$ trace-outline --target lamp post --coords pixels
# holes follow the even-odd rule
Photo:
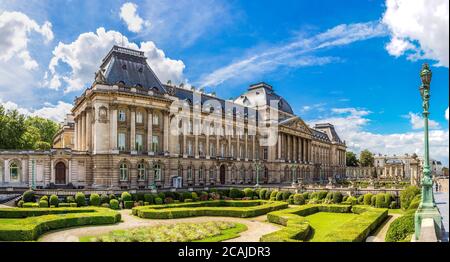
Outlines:
[[[259,183],[259,173],[262,166],[260,162],[261,161],[256,161],[254,164],[254,165],[256,172],[256,183],[255,187],[259,187],[260,186]]]
[[[424,121],[424,154],[423,177],[421,181],[422,193],[421,202],[415,214],[415,240],[419,240],[421,230],[422,220],[432,218],[434,222],[438,239],[440,239],[441,227],[441,216],[436,206],[434,199],[432,187],[433,183],[429,163],[429,149],[428,126],[429,107],[430,91],[430,84],[432,76],[432,72],[429,68],[428,64],[424,63],[420,75],[422,84],[420,88],[419,88],[422,100],[423,115]]]

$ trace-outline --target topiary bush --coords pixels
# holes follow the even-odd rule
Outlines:
[[[385,239],[386,242],[398,242],[402,241],[409,242],[411,239],[412,233],[413,235],[415,231],[414,218],[414,212],[410,212],[398,218],[392,222],[387,231]]]
[[[396,201],[392,201],[389,206],[390,209],[396,209],[397,207],[397,202]]]
[[[130,193],[126,192],[124,192],[121,194],[121,198],[123,202],[128,201],[132,201],[132,197]]]
[[[269,190],[267,190],[264,198],[265,200],[269,200],[271,198],[272,192]]]
[[[57,207],[59,203],[59,200],[57,196],[53,194],[54,195],[51,195],[49,200],[49,204],[54,206]]]
[[[163,199],[159,197],[156,197],[154,200],[156,205],[162,205],[163,203]]]
[[[294,194],[293,197],[293,201],[295,205],[303,205],[305,204],[305,200],[302,194]]]
[[[309,195],[311,195],[307,192],[304,192],[302,195],[304,199],[305,200],[309,199]]]
[[[288,191],[284,191],[282,194],[282,199],[283,201],[287,201],[290,196],[292,193]]]
[[[174,201],[172,197],[167,197],[164,199],[164,203],[167,204],[172,204]]]
[[[24,202],[25,201],[21,200],[17,202],[17,206],[20,207],[22,207],[24,203]]]
[[[416,195],[420,194],[420,189],[416,186],[408,186],[407,188],[400,192],[400,205],[403,210],[404,210],[408,209],[409,205]]]
[[[41,201],[47,201],[48,203],[48,196],[45,195],[43,196],[38,200]]]
[[[117,199],[116,195],[114,194],[110,194],[109,197],[110,200],[115,199]]]
[[[132,209],[134,205],[134,201],[124,201],[124,208],[127,209]],[[161,201],[162,203],[162,200]]]
[[[42,208],[48,208],[49,207],[48,202],[44,200],[40,200],[39,203],[39,207]]]
[[[379,193],[375,196],[376,198],[375,203],[375,207],[380,208],[387,208],[388,206],[386,205],[385,198],[385,194],[381,193]]]
[[[67,196],[66,199],[66,203],[75,203],[75,200],[73,196]]]
[[[253,198],[253,197],[255,193],[253,189],[249,188],[245,188],[243,191],[246,198],[247,197]]]
[[[358,204],[364,204],[364,195],[360,195],[357,199]]]
[[[421,202],[421,194],[419,194],[415,196],[411,202],[408,208],[408,210],[416,210],[419,206]]]
[[[25,191],[22,196],[22,200],[25,202],[35,202],[36,200],[35,196],[35,192],[31,190],[27,190],[29,191]]]
[[[278,191],[276,190],[272,191],[271,190],[270,197],[271,198],[275,198],[275,200],[278,193]]]
[[[282,201],[283,199],[282,195],[283,197],[283,193],[281,192],[277,192],[276,196],[275,197],[277,201]]]
[[[76,203],[78,207],[85,206],[86,206],[86,198],[84,194],[80,192],[77,192],[75,195],[75,203]]]
[[[110,208],[116,210],[120,209],[119,208],[119,201],[115,199],[111,199],[109,203],[110,204]]]
[[[371,205],[371,200],[373,195],[370,193],[368,193],[364,195],[363,200],[363,204],[366,205]]]
[[[372,195],[371,200],[370,206],[371,204],[371,206],[375,206],[376,204],[376,195]]]
[[[183,192],[182,197],[183,200],[188,199],[192,199],[192,194],[189,192]]]
[[[342,202],[342,193],[340,192],[334,192],[332,195],[332,199],[334,204],[335,203],[337,204]]]
[[[325,199],[328,194],[328,192],[326,191],[322,191],[318,192],[318,199],[320,200]]]
[[[259,192],[259,197],[261,200],[266,199],[265,194],[266,196],[267,190],[268,189],[261,189]]]
[[[91,194],[89,199],[91,200],[89,201],[91,206],[100,206],[101,202],[100,196],[98,194],[94,193],[95,194]]]
[[[144,194],[144,202],[149,202],[147,203],[153,204],[153,198],[152,194]]]
[[[244,196],[244,192],[236,188],[232,188],[230,189],[230,193],[229,197],[234,199],[239,198],[245,197]]]
[[[110,201],[110,197],[108,195],[104,194],[102,194],[100,198],[101,205],[102,204],[109,204]]]
[[[343,196],[342,202],[345,202],[348,198],[350,196],[347,195],[345,196]]]

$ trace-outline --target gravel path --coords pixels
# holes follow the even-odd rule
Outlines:
[[[121,210],[120,213],[121,213],[123,222],[115,225],[97,226],[82,227],[56,231],[45,234],[38,240],[42,242],[78,242],[80,236],[91,236],[105,234],[114,230],[163,225],[179,223],[198,223],[212,221],[224,221],[235,222],[244,224],[248,227],[247,231],[240,233],[240,237],[227,241],[242,242],[258,242],[260,237],[263,235],[279,230],[281,226],[269,223],[265,223],[266,215],[258,217],[243,219],[245,218],[222,217],[196,217],[177,219],[163,219],[159,220],[151,219],[144,219],[131,215],[131,210]]]
[[[391,223],[397,218],[401,216],[402,215],[396,214],[392,214],[388,216],[388,217],[379,228],[378,230],[371,235],[366,239],[366,242],[385,242],[385,237],[388,229]]]

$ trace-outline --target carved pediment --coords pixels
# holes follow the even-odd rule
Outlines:
[[[289,128],[297,130],[295,131],[300,131],[308,134],[312,134],[309,127],[304,123],[304,121],[299,118],[295,118],[282,123],[282,126],[288,127]]]

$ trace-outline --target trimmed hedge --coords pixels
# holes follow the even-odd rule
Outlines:
[[[417,186],[410,186],[400,192],[400,205],[403,210],[405,210],[409,208],[409,206],[416,195],[417,195],[421,193],[420,190]]]
[[[94,193],[95,194],[91,194],[90,197],[90,201],[89,201],[91,206],[100,206],[101,202],[100,196],[98,194]]]
[[[364,195],[363,201],[364,205],[371,205],[371,200],[373,195],[370,193],[368,193]]]
[[[84,194],[80,192],[79,192],[75,194],[75,202],[78,204],[76,205],[80,207],[82,206],[86,206],[86,198]]]
[[[0,222],[0,241],[30,241],[35,240],[44,233],[53,230],[77,226],[94,225],[98,225],[113,224],[121,221],[121,214],[105,208],[46,208],[37,209],[15,208],[6,208],[4,209],[0,209],[0,218],[21,218],[8,223],[2,224]]]
[[[25,202],[35,202],[36,200],[34,191],[30,190],[26,191],[25,191],[22,196],[22,200]]]
[[[39,207],[42,208],[48,208],[49,207],[48,202],[44,200],[40,200],[39,203]]]
[[[121,197],[122,201],[126,202],[127,201],[132,201],[132,196],[131,194],[127,192],[123,192],[121,195]]]
[[[305,200],[302,194],[294,194],[293,197],[293,203],[296,205],[303,205],[305,204]]]
[[[262,200],[266,199],[266,197],[267,189],[261,189],[259,192],[259,198]]]
[[[124,208],[127,209],[132,209],[134,204],[134,201],[124,201]]]
[[[120,209],[119,208],[119,201],[115,199],[111,199],[109,205],[110,203],[110,208],[116,210]]]
[[[255,193],[253,189],[249,188],[246,188],[243,190],[246,198],[247,197],[253,198],[254,194]]]
[[[133,214],[142,218],[157,219],[168,219],[201,216],[213,216],[236,217],[253,217],[265,214],[277,210],[287,208],[289,204],[282,202],[272,202],[257,200],[240,201],[224,200],[216,200],[218,201],[196,202],[166,205],[146,206],[133,208],[132,212]]]
[[[267,215],[269,222],[284,225],[284,229],[262,236],[260,241],[267,242],[307,241],[311,228],[305,216],[320,212],[348,213],[352,212],[359,215],[328,233],[321,241],[326,242],[361,242],[386,219],[388,214],[387,209],[378,209],[370,207],[353,207],[350,205],[306,205],[299,207],[280,211],[272,212]]]
[[[59,203],[59,200],[57,196],[53,194],[54,195],[51,195],[49,200],[49,204],[54,206],[57,207]]]
[[[387,231],[385,239],[386,242],[391,242],[410,241],[409,236],[410,236],[415,233],[414,212],[406,212],[408,213],[398,218],[391,223]]]

